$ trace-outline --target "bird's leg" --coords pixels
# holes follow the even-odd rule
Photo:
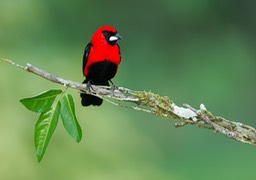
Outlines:
[[[114,84],[112,80],[109,80],[109,81],[111,84],[111,88],[114,92],[114,90],[118,90],[118,86]]]
[[[86,90],[89,91],[90,95],[93,91],[94,93],[94,90],[92,86],[93,83],[90,79],[87,83],[87,85]]]

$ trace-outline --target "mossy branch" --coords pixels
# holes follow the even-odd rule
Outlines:
[[[86,85],[87,84],[83,84],[69,80],[66,80],[55,75],[49,73],[30,64],[28,64],[25,66],[20,65],[8,59],[2,58],[1,57],[1,61],[10,64],[19,68],[23,70],[37,75],[45,79],[62,85],[71,88],[76,89],[81,92],[93,95],[100,97],[109,102],[115,105],[145,112],[169,119],[174,119],[180,122],[175,123],[175,127],[181,127],[189,124],[192,125],[196,125],[201,128],[209,129],[222,134],[229,138],[231,138],[243,143],[254,145],[256,144],[256,130],[252,127],[241,123],[228,120],[222,117],[213,115],[202,103],[199,109],[196,109],[187,104],[184,104],[183,107],[178,106],[166,96],[161,96],[152,92],[144,91],[137,91],[131,90],[127,88],[121,87],[114,89],[112,87],[100,86],[93,86],[93,90],[89,91]]]

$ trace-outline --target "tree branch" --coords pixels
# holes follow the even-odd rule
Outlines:
[[[162,117],[170,119],[176,119],[180,122],[175,123],[175,127],[182,127],[189,124],[192,125],[196,125],[200,128],[203,128],[212,130],[215,132],[220,133],[228,137],[236,140],[240,142],[249,144],[254,145],[256,144],[256,131],[253,127],[237,122],[231,121],[219,116],[215,116],[209,111],[206,108],[202,103],[199,109],[196,109],[187,104],[184,104],[183,107],[178,106],[167,97],[165,96],[161,96],[152,92],[142,91],[136,91],[121,87],[114,89],[112,87],[102,86],[97,86],[93,85],[91,90],[88,89],[86,84],[83,84],[69,80],[64,79],[49,73],[30,64],[27,64],[25,67],[14,62],[8,59],[2,58],[1,57],[1,61],[10,64],[19,68],[25,71],[32,73],[52,82],[60,84],[67,87],[79,90],[81,92],[89,94],[100,97],[104,99],[114,105],[122,107],[131,108],[135,110],[143,111],[149,113]],[[129,106],[128,104],[124,102],[129,102]]]

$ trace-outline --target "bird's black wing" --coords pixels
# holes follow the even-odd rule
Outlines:
[[[84,69],[87,63],[90,50],[92,46],[92,43],[88,43],[86,47],[85,47],[83,59],[83,68],[82,66],[83,70],[82,68],[82,73],[84,73]]]

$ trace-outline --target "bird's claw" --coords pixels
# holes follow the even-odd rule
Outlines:
[[[86,90],[90,92],[89,93],[95,92],[94,91],[94,90],[92,86],[92,82],[89,80],[87,83],[87,85]]]
[[[118,90],[118,86],[116,85],[110,80],[111,86],[111,88],[113,91]]]

